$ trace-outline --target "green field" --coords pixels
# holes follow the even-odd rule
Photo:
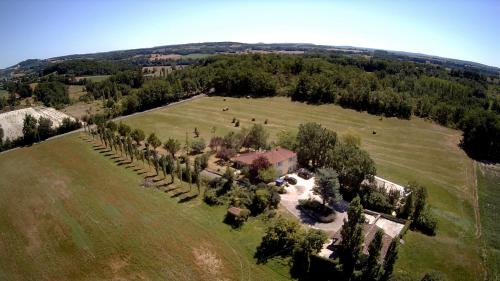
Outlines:
[[[224,208],[208,207],[197,199],[182,204],[169,192],[139,187],[144,175],[139,176],[132,169],[117,165],[110,157],[106,157],[76,134],[53,140],[0,155],[0,253],[0,271],[0,280],[59,279],[107,280],[112,279],[199,280],[288,280],[288,269],[277,261],[264,265],[256,265],[252,257],[263,233],[263,223],[258,219],[253,219],[237,232],[222,223]],[[250,126],[254,117],[259,124],[266,119],[273,138],[277,132],[285,128],[296,128],[298,124],[309,121],[316,121],[342,134],[348,132],[362,136],[362,146],[367,149],[375,160],[379,175],[402,184],[414,179],[428,187],[430,202],[439,221],[438,236],[430,237],[414,232],[407,232],[396,268],[398,275],[420,278],[426,271],[437,270],[444,272],[449,280],[481,280],[484,273],[480,258],[481,250],[491,244],[484,245],[476,238],[472,188],[475,182],[472,161],[457,147],[461,132],[442,127],[418,118],[410,120],[387,119],[330,105],[315,106],[291,102],[287,98],[242,99],[207,97],[166,108],[125,118],[124,122],[150,132],[155,132],[163,139],[173,136],[183,141],[187,132],[191,137],[194,127],[198,127],[203,137],[208,140],[214,125],[218,135],[236,129],[231,122],[233,117],[239,118],[241,126]],[[210,266],[195,257],[200,255],[220,262],[219,270],[211,275],[203,272]],[[494,218],[495,214],[484,212],[482,216],[484,229],[489,226],[484,220]],[[222,112],[222,107],[228,107],[229,111]]]
[[[500,166],[494,166],[490,165],[478,164],[477,170],[479,193],[480,209],[482,229],[482,233],[484,248],[483,256],[485,259],[485,263],[488,270],[488,280],[500,280],[500,225],[498,221],[498,215],[500,212]]]
[[[153,188],[139,187],[144,175],[139,176],[133,167],[120,166],[103,151],[95,150],[91,144],[84,140],[82,134],[75,134],[0,155],[0,266],[0,280],[257,280],[288,280],[288,269],[278,262],[256,266],[253,255],[263,233],[263,222],[258,219],[252,219],[239,232],[222,223],[225,208],[208,207],[197,198],[185,203],[178,203],[180,197],[173,197],[174,191],[166,192]],[[179,190],[188,189],[180,185]]]
[[[109,75],[96,75],[92,76],[82,76],[77,78],[82,79],[86,79],[90,80],[94,82],[100,82],[108,78],[109,77],[111,76]]]
[[[280,130],[290,128],[296,129],[299,124],[309,121],[315,121],[342,134],[351,133],[359,135],[362,139],[362,146],[369,151],[376,163],[378,175],[401,184],[415,180],[428,187],[430,202],[439,221],[437,236],[431,237],[410,231],[405,237],[405,244],[402,248],[396,270],[402,276],[421,277],[426,272],[432,270],[442,271],[451,280],[475,280],[484,274],[484,269],[481,265],[480,252],[481,247],[479,239],[475,236],[476,228],[473,204],[474,175],[472,162],[458,146],[461,135],[459,131],[439,126],[419,118],[414,118],[410,121],[391,118],[383,118],[331,105],[316,106],[293,102],[286,98],[242,99],[215,97],[208,97],[124,119],[124,123],[143,129],[148,132],[156,132],[164,142],[171,135],[183,141],[187,132],[191,137],[195,126],[201,131],[201,136],[208,140],[211,135],[211,127],[216,126],[216,134],[221,135],[232,130],[237,130],[231,122],[233,117],[239,119],[242,126],[249,126],[253,123],[251,119],[256,118],[255,123],[263,123],[266,118],[269,122],[267,127],[273,138]],[[229,107],[229,111],[221,111],[225,107]]]

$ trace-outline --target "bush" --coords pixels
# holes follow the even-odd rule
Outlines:
[[[214,205],[222,205],[223,203],[223,201],[222,200],[218,198],[216,189],[206,189],[204,195],[204,202],[211,206]]]
[[[333,222],[336,218],[336,214],[334,210],[327,206],[322,204],[318,201],[309,199],[304,199],[306,200],[299,200],[299,208],[306,212],[308,214],[320,222],[325,223]]]
[[[437,223],[437,219],[433,216],[429,208],[426,208],[424,212],[418,217],[416,222],[414,224],[414,228],[415,228],[428,235],[432,235],[432,236],[436,234]]]
[[[202,170],[208,167],[208,164],[209,154],[203,154],[201,155],[196,157],[195,160],[196,161],[199,163],[200,167]],[[196,160],[197,159],[199,160]]]
[[[226,161],[228,161],[233,157],[236,155],[236,150],[231,148],[224,148],[217,152],[216,157],[222,159]]]
[[[292,253],[294,247],[300,239],[300,226],[296,220],[289,220],[281,217],[277,217],[271,221],[260,244],[257,249],[255,256],[258,260],[259,263],[266,262],[269,257],[278,255],[283,257],[288,256]]]
[[[228,211],[224,220],[224,222],[231,225],[236,228],[240,227],[248,218],[250,214],[250,211],[247,209],[240,209],[238,216],[232,213],[228,210]]]
[[[258,178],[263,182],[268,183],[274,181],[277,177],[278,174],[274,166],[271,166],[265,169],[262,169],[258,171]]]
[[[252,208],[252,213],[256,215],[261,213],[269,206],[272,194],[271,193],[267,188],[260,188],[255,191],[254,201],[253,199]]]
[[[202,138],[198,138],[200,139],[195,139],[191,144],[191,149],[194,154],[198,154],[202,153],[206,146],[206,143],[204,139]]]

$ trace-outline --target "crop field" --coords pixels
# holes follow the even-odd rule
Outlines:
[[[500,280],[500,225],[498,222],[498,215],[500,212],[500,166],[477,164],[477,170],[481,218],[483,243],[485,263],[488,270],[488,280]]]
[[[0,251],[0,280],[227,280],[289,280],[287,267],[277,261],[265,265],[256,265],[253,256],[263,234],[264,225],[260,219],[252,219],[240,230],[236,231],[222,222],[225,212],[225,207],[210,207],[202,203],[199,197],[187,202],[179,203],[179,197],[171,191],[140,187],[145,175],[152,175],[144,171],[141,162],[135,165],[123,164],[118,156],[114,156],[88,142],[81,132],[0,155]],[[177,186],[173,184],[168,189],[187,190],[187,186]]]
[[[268,118],[268,124],[264,126],[271,132],[271,139],[275,138],[277,132],[284,129],[296,129],[300,123],[315,121],[342,134],[349,133],[359,135],[362,139],[362,147],[369,151],[376,164],[378,175],[391,181],[402,184],[415,180],[427,187],[431,206],[439,222],[437,235],[433,237],[410,231],[405,235],[405,243],[401,248],[396,271],[401,276],[419,278],[426,272],[433,270],[441,271],[451,280],[477,280],[479,276],[484,276],[485,269],[482,265],[480,256],[481,244],[478,233],[479,225],[476,216],[477,206],[473,163],[458,146],[461,135],[459,131],[439,126],[419,118],[414,118],[410,121],[391,118],[383,118],[347,109],[334,105],[309,105],[293,102],[286,98],[244,99],[213,97],[205,97],[171,107],[133,116],[122,121],[132,126],[144,129],[147,133],[156,132],[164,142],[170,135],[183,142],[187,134],[192,138],[194,127],[199,128],[202,137],[208,141],[212,135],[212,128],[215,127],[215,134],[222,135],[230,131],[238,130],[231,122],[234,117],[240,120],[240,127],[247,127],[254,123],[263,123]],[[229,107],[229,111],[221,111],[225,107]]]

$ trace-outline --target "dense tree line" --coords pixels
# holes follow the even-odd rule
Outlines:
[[[127,66],[104,61],[80,60],[66,61],[52,65],[48,72],[58,71],[62,73],[80,73],[90,70],[95,74],[115,74],[108,80],[97,83],[87,82],[86,87],[93,98],[113,99],[108,104],[114,116],[147,109],[175,101],[188,94],[203,93],[212,93],[231,96],[250,96],[257,97],[281,95],[288,95],[294,100],[316,104],[323,103],[335,103],[342,106],[375,114],[408,119],[413,115],[434,120],[442,125],[463,130],[464,134],[463,146],[471,156],[496,161],[500,160],[498,143],[500,111],[500,87],[491,81],[499,80],[471,70],[457,69],[449,70],[440,66],[390,59],[382,54],[367,59],[359,56],[348,56],[335,54],[294,56],[286,55],[253,55],[222,55],[206,57],[189,67],[176,70],[160,78],[144,79],[139,71],[133,71]]]
[[[74,60],[67,60],[50,65],[43,70],[42,75],[46,75],[55,72],[59,74],[72,74],[77,76],[90,75],[110,75],[116,73],[120,71],[137,69],[137,67],[129,63],[120,62],[114,61],[96,60],[82,59],[76,59]]]
[[[227,55],[205,58],[194,66],[175,72],[183,84],[191,84],[196,74],[203,74],[203,81],[193,84],[197,89],[213,89],[216,94],[234,96],[252,96],[256,97],[282,95],[288,95],[294,100],[317,104],[322,103],[335,103],[350,108],[384,116],[409,119],[413,115],[430,119],[445,126],[462,129],[464,133],[464,147],[471,155],[492,160],[499,161],[499,149],[497,144],[491,140],[499,135],[500,89],[482,74],[468,71],[450,70],[431,65],[382,59],[338,56],[291,56],[269,55],[244,55],[234,56]],[[478,145],[483,138],[485,131],[490,132],[490,137]],[[476,130],[476,125],[484,126]],[[195,75],[183,75],[188,72]]]
[[[61,83],[56,81],[46,82],[38,83],[34,91],[34,94],[39,101],[43,102],[44,105],[49,106],[59,106],[65,104],[69,104],[70,101],[69,96],[67,89],[65,85]]]

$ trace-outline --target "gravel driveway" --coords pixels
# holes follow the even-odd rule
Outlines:
[[[314,199],[321,202],[321,198],[317,195],[313,194],[312,189],[314,186],[314,177],[308,180],[306,180],[300,177],[295,173],[287,175],[296,179],[297,185],[290,185],[285,188],[286,193],[281,195],[281,199],[280,203],[291,213],[298,218],[301,222],[303,224],[316,229],[320,229],[332,235],[342,227],[344,218],[347,218],[347,212],[336,212],[336,219],[330,223],[322,223],[318,222],[314,219],[297,209],[300,199]]]

